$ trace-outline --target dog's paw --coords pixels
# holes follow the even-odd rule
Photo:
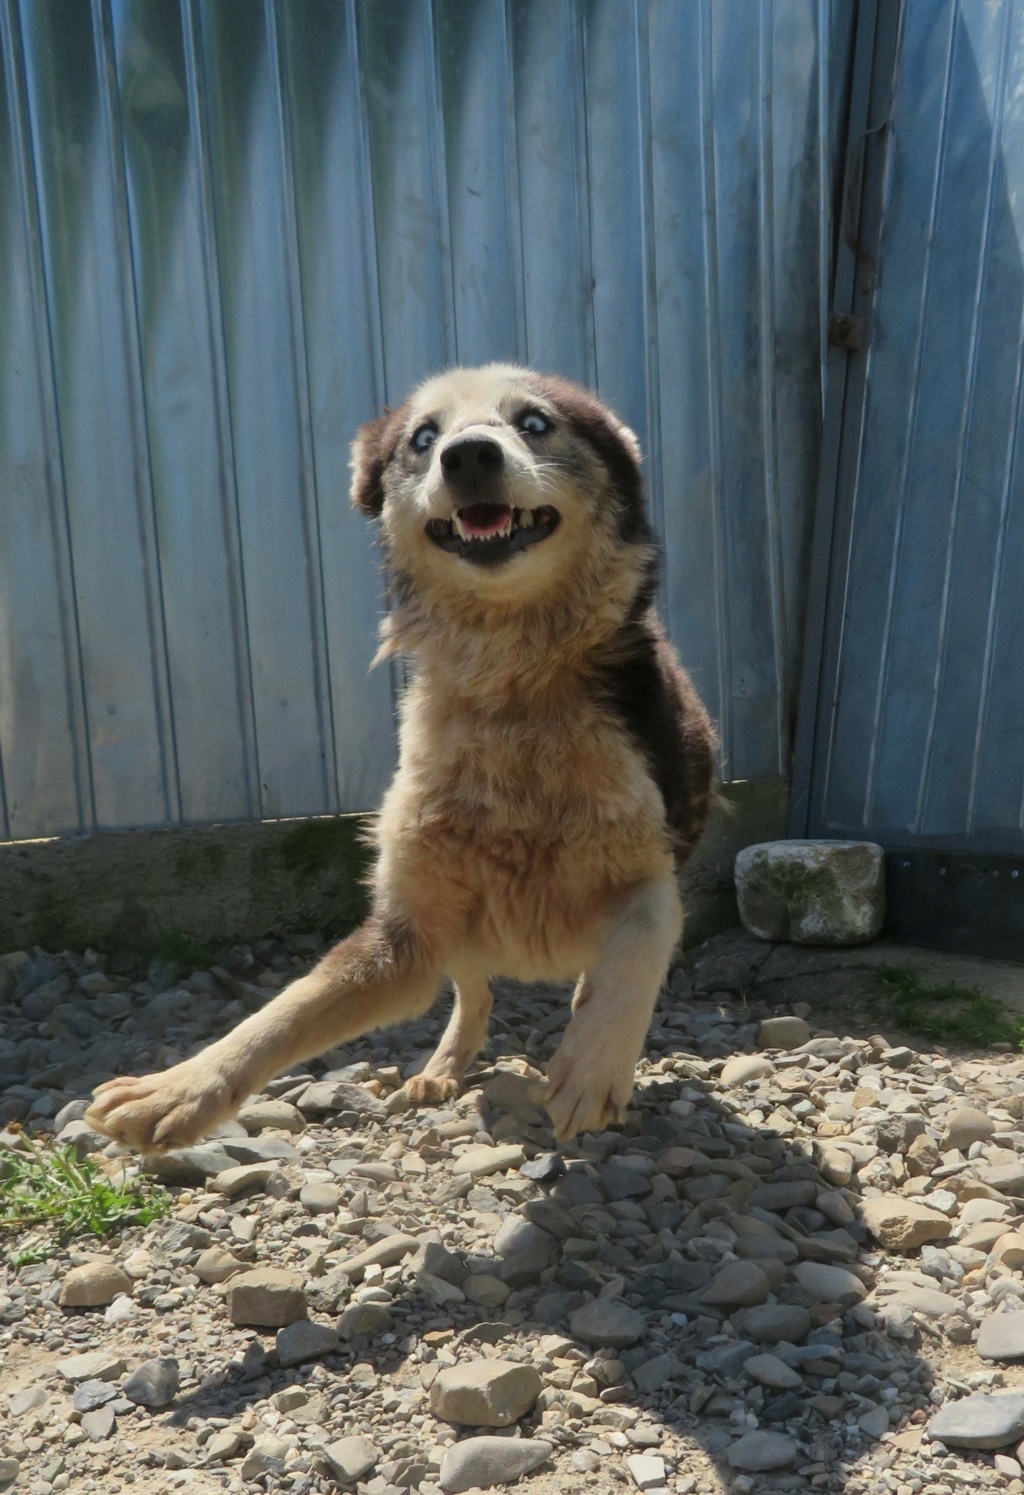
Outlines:
[[[98,1086],[86,1116],[87,1124],[95,1130],[142,1152],[147,1152],[190,1145],[234,1109],[230,1088],[215,1070],[186,1061],[166,1071],[141,1077],[119,1077]]]
[[[458,1095],[461,1088],[460,1079],[450,1076],[422,1073],[409,1079],[404,1085],[404,1093],[413,1106],[439,1104]]]
[[[634,1080],[634,1066],[595,1063],[583,1056],[559,1051],[551,1059],[544,1102],[551,1118],[556,1140],[565,1143],[581,1132],[601,1130],[621,1120],[632,1095]]]

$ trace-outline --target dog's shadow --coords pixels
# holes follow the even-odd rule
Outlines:
[[[896,1454],[885,1445],[882,1412],[898,1402],[901,1448],[910,1453],[933,1406],[927,1322],[902,1323],[903,1338],[890,1337],[873,1311],[852,1295],[831,1303],[767,1259],[777,1245],[760,1249],[725,1221],[759,1222],[756,1188],[790,1182],[799,1198],[835,1205],[837,1190],[814,1161],[769,1127],[743,1125],[724,1105],[687,1042],[670,1037],[625,1123],[557,1154],[568,1167],[519,1211],[559,1240],[554,1260],[495,1311],[439,1299],[405,1274],[391,1281],[390,1333],[353,1341],[321,1362],[281,1370],[271,1337],[253,1341],[245,1359],[178,1400],[166,1418],[179,1427],[192,1418],[233,1417],[291,1385],[303,1385],[313,1400],[295,1418],[316,1421],[318,1394],[350,1388],[349,1425],[331,1417],[332,1440],[358,1429],[364,1384],[387,1375],[396,1399],[392,1418],[427,1411],[429,1394],[409,1411],[444,1362],[500,1354],[504,1345],[519,1359],[524,1339],[548,1387],[519,1430],[552,1442],[558,1452],[591,1449],[610,1488],[626,1480],[625,1457],[646,1452],[665,1458],[667,1489],[838,1489],[868,1463],[875,1479]],[[837,1225],[809,1202],[760,1220],[790,1262],[840,1266],[871,1280],[870,1251],[859,1220]],[[601,1298],[637,1310],[647,1326],[639,1341],[612,1351],[573,1335],[578,1309]],[[707,1289],[723,1264],[734,1258],[768,1271],[775,1311],[707,1302]],[[424,1474],[428,1443],[410,1421],[394,1421],[381,1464],[397,1487],[415,1489]],[[712,1166],[691,1172],[680,1152],[671,1191],[652,1167],[671,1148],[699,1150]],[[462,1207],[485,1216],[504,1207],[486,1178],[468,1191]],[[509,1276],[508,1259],[472,1248],[467,1265],[478,1275]],[[737,1458],[736,1442],[754,1431],[790,1440],[791,1457],[771,1470],[755,1466],[781,1456],[787,1445],[764,1437],[745,1443],[746,1457]],[[596,1474],[582,1467],[559,1477],[558,1490],[594,1489]],[[550,1464],[522,1482],[526,1491],[555,1490]],[[531,1120],[526,1153],[543,1153],[543,1134]],[[508,1140],[514,1128],[494,1118],[500,1136]],[[492,1429],[452,1428],[459,1438]]]

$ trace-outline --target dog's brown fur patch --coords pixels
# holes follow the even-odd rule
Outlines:
[[[606,1124],[628,1102],[633,1069],[682,919],[674,873],[695,845],[711,802],[712,736],[707,716],[651,611],[657,555],[644,510],[639,450],[634,435],[585,389],[510,365],[442,374],[359,432],[353,450],[353,503],[379,519],[385,557],[395,582],[395,606],[382,628],[382,652],[412,655],[417,675],[402,705],[400,765],[379,814],[372,921],[226,1039],[166,1074],[102,1086],[89,1116],[93,1125],[143,1147],[190,1140],[289,1063],[429,1006],[445,973],[457,982],[456,1006],[442,1045],[411,1093],[418,1101],[451,1093],[485,1037],[490,974],[532,979],[580,976],[571,1023],[550,1067],[548,1101],[559,1137]]]

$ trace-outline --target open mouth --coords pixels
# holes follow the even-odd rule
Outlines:
[[[533,510],[514,508],[510,504],[478,503],[458,509],[451,519],[431,519],[426,526],[427,536],[443,550],[481,565],[494,565],[502,562],[549,537],[561,521],[558,512],[550,506],[542,506]]]

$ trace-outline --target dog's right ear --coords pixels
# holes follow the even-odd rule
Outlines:
[[[353,505],[372,517],[379,518],[384,504],[383,475],[395,447],[397,424],[394,419],[394,413],[386,409],[384,413],[360,427],[351,448],[351,460],[352,478],[350,494]]]

